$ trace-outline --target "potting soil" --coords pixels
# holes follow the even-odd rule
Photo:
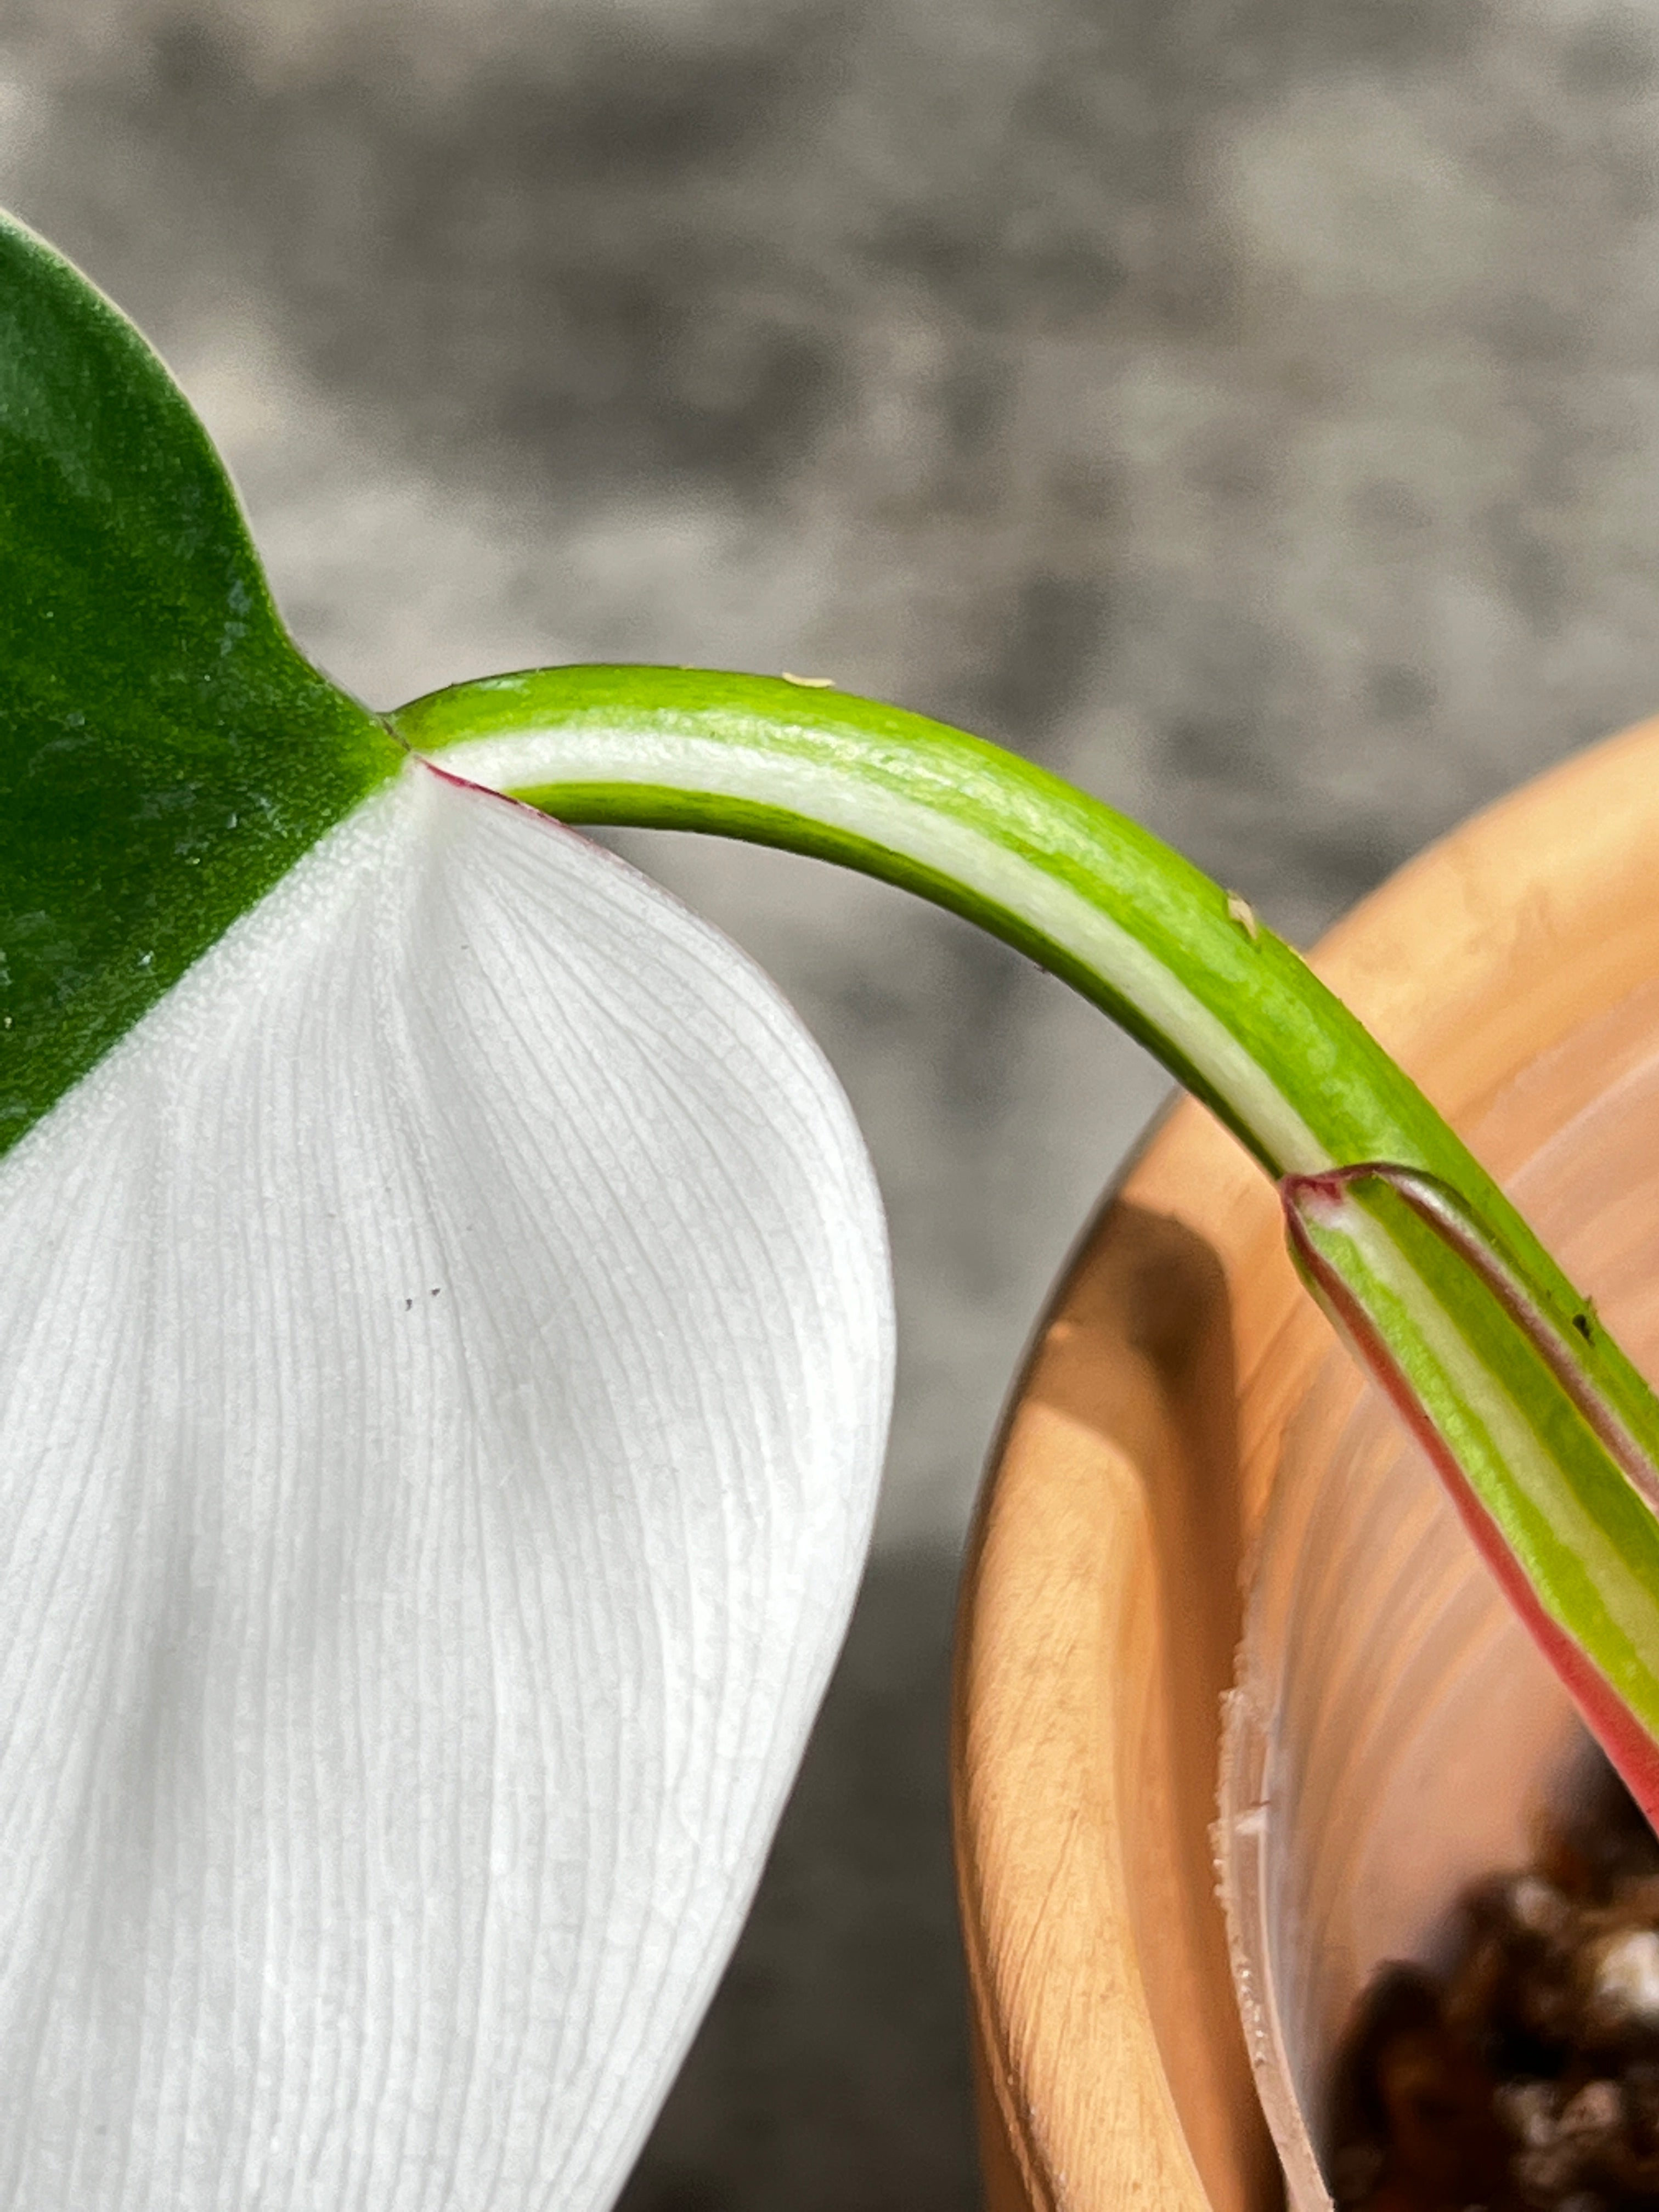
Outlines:
[[[1462,1899],[1454,1962],[1443,1976],[1402,1964],[1384,1968],[1364,1996],[1344,2043],[1330,2130],[1329,2181],[1343,2212],[1659,2212],[1659,1842],[1608,1771],[1578,1821],[1547,1840],[1531,1867],[1482,1881]]]

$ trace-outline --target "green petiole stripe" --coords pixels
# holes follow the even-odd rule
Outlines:
[[[830,858],[919,890],[1015,943],[1123,1020],[1224,1119],[1271,1173],[1313,1169],[1348,1155],[1342,1063],[1364,1034],[1281,939],[1249,921],[1218,886],[1139,827],[1041,769],[963,733],[888,707],[775,680],[677,670],[580,668],[500,678],[432,696],[392,719],[416,750],[447,749],[446,767],[545,806],[565,819],[710,830]],[[1397,1151],[1428,1110],[1373,1043],[1363,1042],[1376,1067],[1365,1121],[1387,1127]]]
[[[1585,1303],[1485,1171],[1409,1080],[1294,951],[1186,860],[1136,823],[1037,767],[958,731],[896,708],[781,680],[690,670],[597,666],[534,671],[455,687],[416,702],[391,719],[405,742],[459,774],[526,799],[567,820],[709,830],[834,860],[921,892],[1014,944],[1119,1019],[1210,1105],[1274,1176],[1364,1159],[1386,1159],[1439,1177],[1516,1256],[1564,1328]],[[1659,1407],[1617,1346],[1602,1333],[1575,1355],[1586,1378],[1650,1455],[1659,1458]]]
[[[392,719],[404,740],[454,773],[531,801],[567,820],[708,830],[833,860],[922,893],[1017,945],[1122,1022],[1238,1134],[1272,1175],[1291,1178],[1304,1255],[1362,1326],[1374,1360],[1480,1505],[1538,1607],[1592,1662],[1591,1723],[1622,1753],[1632,1715],[1644,1741],[1659,1735],[1659,1524],[1604,1442],[1622,1438],[1632,1460],[1659,1458],[1659,1410],[1645,1384],[1601,1329],[1577,1330],[1586,1304],[1455,1134],[1295,951],[1188,863],[1134,823],[1043,771],[963,733],[887,707],[776,681],[677,670],[574,668],[496,678],[419,700]],[[1357,1161],[1387,1161],[1408,1173],[1364,1194],[1328,1170]],[[1443,1188],[1457,1235],[1407,1196]],[[1457,1239],[1485,1234],[1496,1258],[1484,1274]],[[1511,1309],[1518,1282],[1540,1320],[1530,1338]],[[1322,1180],[1340,1194],[1327,1219],[1308,1193]],[[1608,1724],[1608,1689],[1626,1711]]]

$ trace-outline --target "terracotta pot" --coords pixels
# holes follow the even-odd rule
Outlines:
[[[1241,1632],[1244,1562],[1261,1559],[1242,1700],[1235,1700],[1229,1820],[1218,1832],[1249,1975],[1252,2039],[1301,2204],[1321,2193],[1311,2160],[1298,2170],[1293,2093],[1316,2106],[1331,2024],[1379,1955],[1431,1950],[1449,1883],[1518,1848],[1533,1802],[1559,1785],[1568,1717],[1417,1465],[1374,1408],[1285,1259],[1275,1197],[1256,1169],[1201,1110],[1185,1103],[1169,1118],[1096,1221],[1064,1277],[1015,1398],[982,1501],[963,1592],[957,1655],[954,1770],[959,1888],[972,1991],[988,2199],[994,2212],[1081,2212],[1130,2205],[1183,2212],[1271,2206],[1283,2187],[1236,2007],[1212,1842],[1223,1702]],[[1322,942],[1315,963],[1503,1177],[1516,1190],[1639,1359],[1659,1356],[1659,1296],[1648,1293],[1658,1218],[1659,1023],[1659,722],[1578,758],[1471,823],[1394,878]]]

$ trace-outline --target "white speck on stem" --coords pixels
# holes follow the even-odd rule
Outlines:
[[[1230,919],[1240,926],[1253,943],[1259,936],[1260,925],[1252,906],[1239,895],[1234,892],[1228,892],[1226,899],[1226,910]]]

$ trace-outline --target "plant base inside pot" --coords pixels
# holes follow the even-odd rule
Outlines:
[[[1253,1589],[1224,1758],[1221,1856],[1251,2055],[1297,2212],[1354,2197],[1334,2116],[1343,2101],[1341,2049],[1363,1992],[1396,2071],[1442,2050],[1444,2099],[1467,2104],[1468,2173],[1448,2170],[1443,2196],[1421,2204],[1547,2205],[1539,2195],[1507,2197],[1501,2112],[1480,2119],[1472,2071],[1493,2061],[1475,2024],[1464,2037],[1447,2014],[1474,2002],[1468,1958],[1459,1959],[1461,1898],[1528,1863],[1539,1832],[1582,1835],[1583,1737],[1568,1700],[1487,1573],[1432,1473],[1376,1396],[1358,1396],[1336,1352],[1288,1429]],[[1651,987],[1561,1049],[1569,1064],[1530,1067],[1493,1115],[1522,1112],[1589,1055],[1604,1061],[1609,1079],[1592,1102],[1565,1119],[1511,1184],[1519,1202],[1583,1282],[1632,1356],[1651,1367],[1659,1353],[1659,1058],[1650,1039],[1659,1012]],[[1593,1918],[1615,1905],[1593,1882],[1580,1899]],[[1441,1980],[1375,1978],[1403,1962]],[[1426,2173],[1434,2129],[1425,2126],[1417,2163]],[[1418,2199],[1387,2197],[1387,2212],[1406,2212]]]

